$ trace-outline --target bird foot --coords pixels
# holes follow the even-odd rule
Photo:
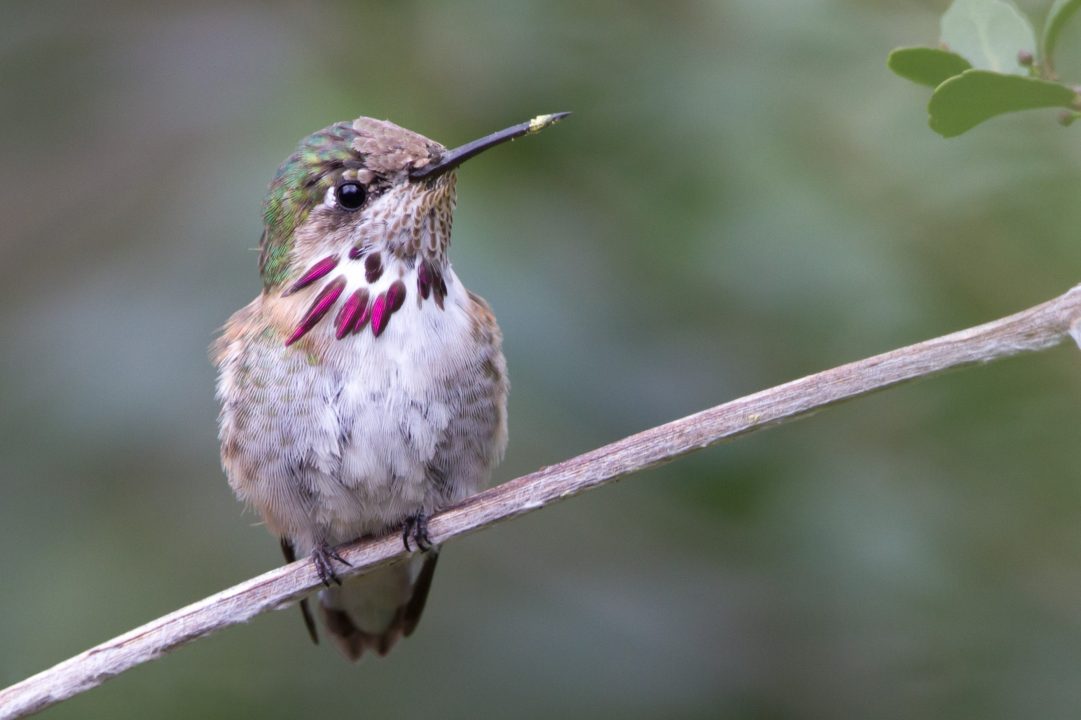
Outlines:
[[[415,542],[417,549],[424,551],[428,550],[433,546],[428,531],[428,515],[422,511],[408,517],[403,525],[402,538],[405,549],[408,553],[413,550],[410,543],[411,539]]]
[[[312,552],[312,560],[320,580],[324,586],[330,587],[332,582],[340,586],[341,582],[334,570],[333,561],[335,560],[347,566],[353,566],[325,541],[318,544]]]

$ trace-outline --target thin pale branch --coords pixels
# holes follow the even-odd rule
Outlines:
[[[800,417],[842,401],[958,367],[1049,348],[1071,335],[1081,343],[1081,285],[1051,301],[996,321],[838,367],[750,395],[640,433],[485,491],[431,518],[429,529],[432,540],[438,543],[538,509],[549,504],[734,437]],[[133,667],[160,656],[181,645],[294,602],[320,586],[311,562],[304,560],[281,567],[178,610],[95,647],[0,692],[0,720],[26,716],[92,688]],[[348,545],[341,553],[353,567],[341,576],[361,573],[405,554],[399,536],[392,536]]]

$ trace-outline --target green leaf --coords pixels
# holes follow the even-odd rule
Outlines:
[[[1061,84],[1033,78],[1002,74],[972,69],[945,81],[934,91],[928,107],[931,128],[945,137],[954,137],[997,115],[1023,110],[1050,107],[1073,108],[1078,98],[1072,89]]]
[[[1053,55],[1061,31],[1071,17],[1081,5],[1081,0],[1055,0],[1046,18],[1043,36],[1043,49],[1044,57],[1053,64]]]
[[[970,63],[957,54],[934,48],[920,47],[896,48],[889,55],[887,65],[895,74],[914,82],[935,88],[945,80],[971,68]]]
[[[1036,41],[1035,34],[1028,20],[1011,3],[1004,0],[955,0],[941,19],[941,40],[948,48],[968,60],[974,68],[1012,74],[1027,75],[1029,69],[1018,64],[1018,53],[1024,51],[1036,56]]]

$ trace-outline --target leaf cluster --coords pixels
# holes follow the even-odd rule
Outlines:
[[[1054,54],[1064,27],[1081,5],[1081,0],[1055,0],[1046,18],[1042,33],[1038,39],[1031,21],[1009,0],[955,0],[941,18],[940,47],[907,47],[895,49],[888,57],[888,66],[893,72],[911,81],[934,88],[928,107],[930,127],[944,137],[954,137],[995,116],[1016,111],[1053,107],[1065,108],[1060,118],[1066,126],[1081,115],[1081,99],[1076,88],[1060,81],[1054,70]]]

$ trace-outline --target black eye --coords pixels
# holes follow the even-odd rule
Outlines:
[[[358,183],[352,182],[348,182],[340,184],[336,189],[336,200],[341,207],[347,210],[356,210],[362,206],[366,197],[366,192],[363,186]]]

